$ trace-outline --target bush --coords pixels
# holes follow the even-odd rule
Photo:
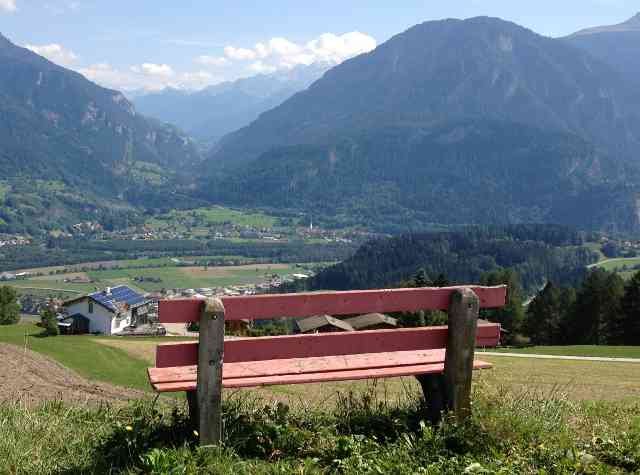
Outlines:
[[[2,286],[0,289],[0,325],[9,325],[18,323],[20,319],[20,306],[18,302],[17,293],[12,287],[6,286]]]
[[[43,311],[41,315],[41,324],[44,329],[43,335],[47,336],[56,336],[60,334],[58,323],[55,312],[47,306]]]

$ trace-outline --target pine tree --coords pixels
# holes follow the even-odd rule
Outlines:
[[[523,327],[524,332],[536,345],[558,345],[566,342],[568,320],[575,302],[575,291],[570,288],[560,288],[548,283],[536,296],[528,306]]]
[[[622,325],[624,333],[623,343],[629,345],[640,345],[640,272],[637,272],[627,284],[625,287],[625,293],[622,299],[621,305],[624,316]]]
[[[516,272],[511,269],[501,269],[484,274],[481,278],[481,283],[488,286],[507,285],[508,289],[508,296],[506,305],[499,309],[482,311],[482,316],[490,321],[500,323],[507,332],[506,342],[513,341],[521,331],[524,319],[523,294],[519,276]]]
[[[576,303],[571,319],[571,330],[569,343],[576,344],[591,344],[600,345],[621,343],[624,338],[624,316],[621,305],[624,290],[624,282],[620,276],[600,268],[589,272],[576,297]]]

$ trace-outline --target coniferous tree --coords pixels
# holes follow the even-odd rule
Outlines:
[[[557,345],[566,343],[566,338],[569,316],[575,302],[575,291],[570,288],[561,288],[548,283],[535,297],[528,306],[522,331],[531,339],[532,343],[539,345]]]
[[[600,268],[596,268],[588,274],[576,296],[576,304],[572,313],[570,327],[569,342],[575,344],[591,344],[600,345],[621,343],[624,338],[624,317],[621,304],[624,293],[624,282],[620,276]]]
[[[513,341],[521,331],[524,318],[523,295],[519,277],[517,273],[511,269],[501,269],[484,274],[481,278],[482,285],[492,286],[506,284],[508,288],[508,293],[507,304],[500,309],[486,310],[481,311],[483,317],[493,322],[500,323],[504,329],[508,332],[505,341],[508,342]]]
[[[624,333],[623,343],[629,345],[640,345],[640,272],[637,272],[625,286],[625,292],[621,304],[624,319],[622,324]]]

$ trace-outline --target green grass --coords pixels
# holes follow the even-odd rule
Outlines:
[[[86,271],[87,276],[91,278],[92,283],[63,282],[70,274],[53,274],[10,282],[6,284],[15,288],[21,293],[28,293],[47,296],[58,296],[62,294],[69,298],[79,294],[85,294],[107,286],[127,285],[139,291],[158,291],[164,288],[205,288],[252,284],[263,282],[271,275],[286,276],[301,270],[293,265],[289,265],[284,268],[266,268],[260,264],[252,268],[251,264],[242,267],[236,266],[209,267],[209,272],[205,274],[193,272],[204,267],[191,267],[177,266],[176,264],[187,262],[192,263],[201,258],[175,258],[178,262],[169,258],[129,260],[118,262],[118,269],[90,270]],[[148,279],[160,279],[160,282],[141,282],[134,280],[141,277]],[[68,266],[67,270],[80,271],[84,265]],[[39,272],[48,273],[47,269],[40,269]],[[234,260],[233,255],[227,260]],[[156,267],[147,267],[151,265],[159,265]]]
[[[214,268],[209,268],[213,271],[211,275],[194,275],[189,272],[189,268],[179,267],[166,267],[135,269],[119,269],[99,271],[89,271],[88,274],[96,283],[100,287],[103,283],[135,285],[146,291],[155,291],[165,288],[207,288],[259,283],[265,280],[265,274],[276,274],[282,276],[296,272],[293,266],[289,266],[285,269],[270,269],[272,270],[249,268],[236,268],[230,267],[220,268],[224,271],[222,275],[215,275]],[[136,277],[160,279],[160,282],[138,282],[134,280]]]
[[[196,437],[181,410],[173,411],[171,406],[153,406],[148,402],[121,408],[104,407],[97,409],[69,407],[59,403],[50,403],[29,410],[16,404],[0,404],[0,472],[9,474],[56,473],[243,474],[425,474],[612,474],[637,473],[640,469],[640,403],[612,404],[575,403],[562,398],[547,398],[535,393],[508,394],[485,387],[475,387],[472,418],[461,424],[448,417],[438,427],[425,423],[417,392],[408,392],[397,399],[377,397],[374,392],[341,395],[332,408],[319,410],[311,405],[295,410],[281,404],[270,404],[240,395],[226,400],[223,409],[224,446],[217,448],[196,448]]]
[[[43,338],[36,336],[43,330],[32,324],[0,326],[0,342],[12,344],[27,348],[50,357],[88,379],[149,391],[150,390],[146,374],[147,364],[144,360],[133,357],[125,351],[97,343],[94,336],[62,336]]]
[[[531,354],[570,356],[595,357],[628,358],[640,358],[640,346],[614,346],[578,345],[576,346],[537,346],[525,348],[502,349],[490,350],[501,352]]]
[[[608,271],[623,271],[625,267],[630,270],[635,266],[640,265],[640,257],[635,257],[633,258],[624,258],[608,259],[596,264],[597,266],[602,268]]]
[[[96,284],[87,284],[63,282],[64,275],[59,275],[49,280],[44,280],[26,279],[13,282],[8,284],[17,289],[22,289],[22,291],[28,293],[32,290],[43,290],[57,292],[64,292],[78,294],[86,294],[95,290]]]
[[[199,208],[187,211],[181,210],[173,210],[170,212],[153,218],[147,221],[147,225],[157,230],[168,229],[173,229],[180,232],[184,232],[188,228],[199,228],[204,229],[219,226],[225,224],[231,224],[242,227],[263,228],[269,229],[274,227],[277,223],[278,219],[260,212],[254,212],[238,210],[217,206],[206,208]]]

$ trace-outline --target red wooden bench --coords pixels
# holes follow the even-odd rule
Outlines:
[[[159,345],[156,354],[156,367],[148,369],[150,381],[157,392],[186,391],[192,416],[198,423],[201,444],[219,443],[221,435],[221,404],[222,388],[240,388],[274,385],[311,383],[406,376],[416,376],[421,384],[429,407],[439,414],[441,409],[451,409],[462,418],[470,409],[471,369],[490,368],[490,364],[474,359],[474,346],[491,347],[499,344],[500,328],[498,324],[477,325],[479,308],[496,308],[505,305],[507,287],[460,287],[378,290],[228,297],[220,299],[185,299],[161,301],[159,308],[160,322],[165,323],[200,322],[199,342],[185,342]],[[245,319],[271,319],[283,317],[302,317],[321,314],[344,315],[437,309],[449,311],[449,326],[236,339],[224,341],[224,322]]]

